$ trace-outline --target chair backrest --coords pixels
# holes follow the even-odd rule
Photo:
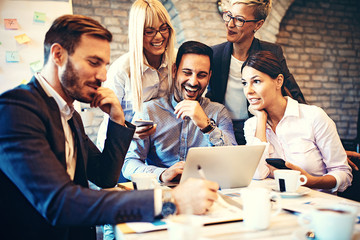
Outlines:
[[[360,103],[359,105],[358,115],[357,124],[357,137],[356,138],[358,143],[360,143]]]

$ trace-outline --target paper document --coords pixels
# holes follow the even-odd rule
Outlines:
[[[242,209],[239,208],[240,204],[238,199],[225,196],[219,193],[218,199],[214,203],[210,210],[206,214],[201,216],[204,225],[209,225],[228,222],[241,221],[243,220],[243,216]],[[116,226],[118,230],[125,234],[132,233],[141,233],[159,230],[163,230],[167,229],[167,219],[163,219],[158,221],[152,222],[130,222],[126,223],[118,224]]]

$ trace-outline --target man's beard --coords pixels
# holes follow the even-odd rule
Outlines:
[[[185,94],[186,91],[184,85],[185,87],[186,83],[183,84],[179,86],[178,83],[175,87],[175,100],[179,102],[180,102],[185,99]],[[200,101],[202,94],[205,91],[201,91],[199,88],[197,94],[196,99],[191,99],[193,100]],[[176,83],[176,78],[175,81]]]
[[[73,99],[82,102],[89,103],[91,102],[93,97],[94,97],[94,94],[91,95],[91,100],[81,95],[81,86],[79,85],[80,81],[79,75],[77,71],[75,70],[70,58],[68,58],[65,71],[64,72],[61,76],[61,86],[64,92]]]

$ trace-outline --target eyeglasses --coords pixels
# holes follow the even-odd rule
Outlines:
[[[260,20],[261,19],[247,20],[243,19],[245,18],[239,17],[233,17],[231,12],[229,11],[223,13],[223,20],[228,23],[229,23],[232,19],[236,27],[241,27],[245,24],[243,23],[250,22],[256,22]]]
[[[156,30],[153,28],[148,28],[144,29],[144,35],[149,37],[153,37],[157,35],[157,34],[159,31],[161,35],[164,35],[169,33],[170,27],[166,25],[162,25],[159,29],[160,30]]]

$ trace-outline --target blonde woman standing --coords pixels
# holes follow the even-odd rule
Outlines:
[[[127,121],[133,121],[134,112],[141,111],[143,102],[147,101],[167,95],[172,87],[171,68],[175,58],[174,48],[175,38],[175,32],[171,24],[169,14],[159,0],[138,0],[133,3],[130,12],[128,33],[129,43],[129,52],[118,58],[110,67],[107,76],[106,86],[114,90],[121,103]],[[98,133],[97,146],[102,149],[105,140],[108,118],[105,116]],[[152,126],[137,128],[135,135],[142,138],[151,134],[156,130],[156,123]]]

